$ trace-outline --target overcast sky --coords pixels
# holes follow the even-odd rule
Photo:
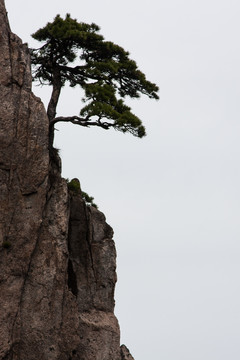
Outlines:
[[[92,195],[115,232],[115,239],[118,255],[118,283],[116,293],[116,314],[120,322],[122,342],[128,346],[136,360],[240,360],[240,287],[239,283],[240,263],[240,229],[239,225],[240,205],[240,140],[240,39],[240,3],[236,0],[150,0],[143,2],[136,0],[91,0],[85,1],[67,0],[5,0],[12,30],[31,46],[38,46],[29,35],[50,21],[59,13],[64,16],[69,13],[80,21],[97,23],[106,39],[113,41],[129,51],[149,80],[160,85],[160,102],[143,98],[128,102],[134,111],[143,121],[149,135],[143,139],[137,139],[130,135],[124,135],[113,130],[87,129],[67,124],[58,125],[55,144],[61,151],[64,177],[80,179],[83,190]],[[62,95],[57,115],[78,115],[81,104],[79,90],[65,90]],[[50,88],[35,88],[34,92],[47,104]]]

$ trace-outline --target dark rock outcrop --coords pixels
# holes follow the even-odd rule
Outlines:
[[[27,47],[17,36],[11,33],[7,19],[4,0],[0,0],[0,193],[0,360],[68,360],[116,360],[131,359],[125,349],[120,348],[120,333],[118,323],[114,313],[114,299],[116,256],[112,228],[106,224],[104,215],[94,208],[87,206],[79,193],[75,194],[69,191],[65,180],[61,178],[58,168],[49,153],[48,119],[43,104],[31,91],[31,80],[30,59]]]
[[[134,360],[134,359],[130,353],[128,348],[124,345],[121,345],[120,349],[121,351],[121,360]]]

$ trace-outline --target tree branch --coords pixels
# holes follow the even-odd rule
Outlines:
[[[97,121],[90,121],[88,117],[86,118],[82,118],[77,116],[73,116],[65,117],[61,116],[55,118],[50,121],[50,127],[51,129],[54,125],[55,124],[59,122],[70,122],[74,124],[87,127],[92,126],[98,126],[103,128],[107,130],[111,127],[114,127],[114,124],[112,123],[105,122],[101,122],[100,119]]]

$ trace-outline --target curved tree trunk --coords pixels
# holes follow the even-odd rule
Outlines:
[[[54,69],[53,74],[53,87],[50,101],[48,105],[47,112],[49,123],[56,117],[56,110],[61,91],[62,86],[61,77],[59,69]],[[49,144],[51,148],[53,146],[54,136],[54,127],[51,126],[49,132]]]

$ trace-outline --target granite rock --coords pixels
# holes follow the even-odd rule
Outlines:
[[[0,0],[0,188],[0,360],[72,360],[115,360],[132,359],[120,346],[120,332],[118,322],[114,314],[114,292],[116,280],[116,253],[112,229],[106,222],[104,215],[96,209],[86,205],[80,194],[69,191],[66,181],[60,177],[60,160],[55,152],[49,149],[49,124],[45,109],[40,99],[32,93],[30,59],[28,48],[10,29],[5,8],[4,0]]]

